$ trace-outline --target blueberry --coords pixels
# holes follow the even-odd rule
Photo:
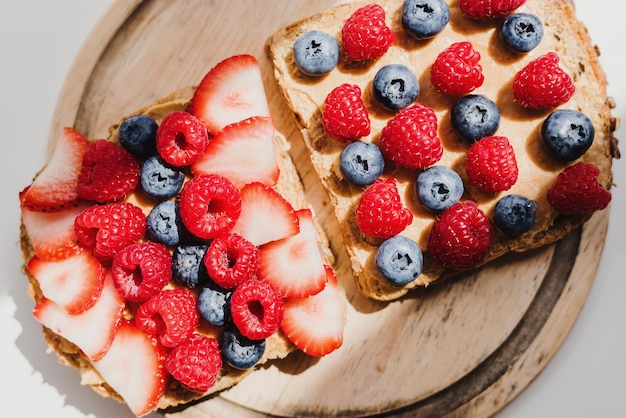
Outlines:
[[[152,208],[147,217],[146,224],[149,235],[156,241],[165,245],[172,246],[178,244],[183,236],[185,231],[178,212],[178,203],[169,200],[161,202]]]
[[[384,241],[377,250],[375,258],[376,265],[382,276],[391,283],[397,285],[405,285],[416,279],[421,273],[423,265],[423,255],[419,246],[414,240],[400,235],[396,235]]]
[[[582,156],[589,148],[593,143],[595,132],[592,122],[585,114],[574,110],[563,109],[559,109],[550,114],[542,124],[541,133],[542,140],[545,147],[554,157],[567,161],[572,161]]]
[[[185,178],[185,174],[183,170],[174,167],[165,162],[160,156],[152,156],[146,160],[142,166],[140,176],[140,183],[144,191],[151,196],[162,199],[166,199],[175,196],[181,189]]]
[[[119,126],[119,141],[122,146],[137,157],[147,157],[156,153],[156,134],[158,126],[157,122],[152,118],[143,114],[127,117]]]
[[[383,155],[378,146],[370,143],[360,141],[356,141],[348,144],[342,151],[340,158],[340,170],[345,178],[350,182],[359,186],[366,186],[372,184],[383,172],[385,163]]]
[[[515,13],[508,16],[503,22],[500,29],[500,38],[505,45],[512,51],[518,53],[523,53],[528,52],[536,47],[541,41],[543,37],[543,26],[541,20],[535,15],[528,13]]]
[[[402,9],[402,24],[405,31],[411,35],[418,39],[427,39],[434,36],[443,30],[449,21],[450,17],[450,11],[447,3],[443,0],[405,0]]]
[[[500,112],[496,104],[490,99],[482,95],[470,94],[459,99],[453,106],[451,110],[451,123],[454,130],[460,137],[469,142],[472,143],[484,137],[493,135],[499,127],[500,121]]]
[[[293,47],[294,58],[296,65],[304,74],[313,76],[324,75],[331,71],[337,66],[339,59],[339,46],[337,40],[329,34],[318,30],[311,30],[298,37]]]
[[[233,292],[224,289],[209,281],[198,293],[197,302],[197,308],[200,315],[204,319],[210,324],[217,326],[223,326],[230,321],[230,298]]]
[[[536,202],[520,195],[514,194],[502,197],[497,203],[494,210],[494,223],[506,234],[512,236],[517,236],[529,230],[533,225],[535,221],[536,211],[537,206]]]
[[[199,244],[197,245],[192,244],[188,245],[180,245],[175,248],[172,255],[172,267],[173,277],[180,283],[189,288],[194,288],[206,282],[208,278],[208,274],[204,265],[203,260],[208,248],[208,244]]]
[[[265,351],[266,344],[265,340],[251,340],[241,334],[233,325],[225,329],[221,337],[220,348],[222,357],[227,364],[234,368],[244,370],[253,367],[261,358]]]
[[[446,166],[440,165],[435,165],[424,170],[418,176],[415,185],[416,194],[420,202],[428,209],[432,211],[439,212],[446,210],[460,199],[464,192],[464,186],[461,178],[458,173]]]
[[[399,110],[406,107],[415,101],[419,93],[420,89],[419,83],[416,77],[409,68],[401,64],[389,64],[381,68],[374,77],[372,84],[372,93],[376,100],[384,107],[392,111]]]

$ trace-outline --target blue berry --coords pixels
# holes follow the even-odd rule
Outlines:
[[[156,153],[156,134],[158,126],[157,122],[152,118],[144,114],[140,114],[129,117],[122,121],[119,127],[119,141],[122,146],[134,155],[138,157],[147,157]]]
[[[366,186],[372,184],[383,172],[385,163],[383,155],[378,146],[370,143],[360,141],[356,141],[348,144],[342,151],[340,158],[340,170],[343,176],[350,182],[359,186]]]
[[[515,13],[508,16],[503,22],[500,29],[500,38],[505,45],[512,51],[518,53],[525,53],[530,51],[539,45],[543,37],[543,26],[541,21],[536,15],[528,13]]]
[[[143,189],[148,195],[161,199],[166,199],[175,196],[181,189],[186,176],[183,170],[173,167],[168,164],[159,156],[152,156],[146,160],[142,166],[140,174],[140,183]]]
[[[413,103],[419,95],[420,87],[417,78],[409,68],[401,64],[389,64],[381,68],[374,77],[372,84],[372,92],[375,99],[385,108],[393,111],[402,109]]]
[[[464,192],[464,186],[461,178],[457,172],[446,166],[440,165],[436,165],[428,168],[421,172],[418,176],[415,185],[416,195],[423,206],[432,211],[441,212],[447,209],[455,203],[459,201]]]
[[[535,221],[536,211],[537,206],[536,202],[520,195],[514,194],[502,197],[497,203],[494,210],[494,223],[506,234],[512,236],[517,236],[529,230],[533,225]]]
[[[179,245],[173,250],[172,259],[172,269],[173,277],[180,283],[189,288],[194,288],[206,282],[208,278],[208,274],[204,265],[203,260],[208,248],[208,244],[191,244],[187,245]]]
[[[592,144],[595,136],[595,131],[591,120],[584,114],[575,110],[559,109],[550,114],[542,124],[541,133],[542,140],[545,147],[553,156],[559,159],[567,161],[572,161],[582,156],[589,148]]]
[[[500,121],[500,112],[496,104],[490,99],[482,95],[470,94],[459,99],[453,106],[451,110],[451,123],[454,130],[459,136],[470,143],[477,141],[482,138],[493,135],[499,127]]]
[[[209,281],[205,286],[200,289],[197,299],[197,308],[200,315],[204,319],[210,324],[216,326],[223,326],[230,321],[230,298],[233,292],[225,289],[224,289]]]
[[[233,368],[244,370],[249,369],[259,362],[265,351],[266,344],[265,340],[251,340],[241,334],[233,325],[225,329],[221,337],[220,346],[221,353],[223,360]]]
[[[421,273],[423,265],[423,254],[418,244],[413,240],[405,236],[397,235],[387,239],[381,244],[376,253],[375,260],[376,265],[383,278],[389,282],[396,285],[404,285],[409,283],[416,279]]]
[[[403,5],[401,14],[403,27],[406,32],[418,39],[426,39],[431,38],[443,30],[448,23],[450,18],[450,11],[447,3],[443,0],[405,0]]]
[[[146,219],[146,225],[149,235],[156,241],[165,245],[170,246],[177,245],[185,234],[185,230],[179,215],[178,208],[178,203],[169,200],[161,202],[152,208]]]
[[[314,76],[324,75],[331,71],[337,66],[339,59],[339,46],[337,40],[329,34],[318,30],[312,30],[299,36],[294,45],[293,52],[296,65],[304,74]]]

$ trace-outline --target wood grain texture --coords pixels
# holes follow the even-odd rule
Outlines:
[[[317,216],[321,219],[337,258],[336,271],[350,299],[344,347],[321,360],[295,353],[258,371],[230,390],[180,411],[165,411],[167,418],[204,418],[224,416],[258,417],[268,415],[291,416],[492,416],[520,393],[540,373],[559,348],[578,315],[593,282],[601,254],[608,220],[608,210],[596,214],[585,227],[556,244],[524,254],[509,255],[479,270],[426,289],[420,289],[393,303],[376,302],[360,295],[354,285],[338,228],[325,194],[312,169],[300,135],[273,79],[271,64],[265,56],[264,42],[279,27],[341,2],[334,1],[292,1],[120,0],[111,8],[87,40],[70,73],[60,97],[49,138],[52,144],[64,125],[73,126],[92,138],[106,136],[109,126],[118,122],[121,117],[183,86],[196,84],[213,65],[232,54],[251,53],[260,60],[269,103],[279,133],[290,139],[292,156],[297,165]]]

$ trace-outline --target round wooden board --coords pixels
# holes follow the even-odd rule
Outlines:
[[[273,79],[272,67],[265,54],[264,41],[279,27],[335,5],[338,1],[281,1],[118,0],[95,28],[76,60],[61,94],[50,135],[52,145],[65,125],[72,126],[92,138],[106,137],[109,125],[119,122],[121,117],[181,87],[197,84],[205,73],[218,62],[233,54],[249,53],[259,58],[269,102],[278,131],[291,140],[293,157],[304,180],[312,204],[329,237],[337,259],[336,270],[350,301],[343,348],[326,357],[314,360],[298,352],[259,370],[230,390],[179,411],[164,411],[167,417],[200,418],[227,416],[459,416],[492,416],[513,399],[541,372],[560,346],[580,312],[596,274],[608,222],[608,210],[597,214],[583,227],[559,243],[523,254],[509,255],[481,269],[426,289],[419,289],[399,301],[388,303],[375,302],[360,295],[354,286],[338,229],[325,195],[311,168],[301,137]]]

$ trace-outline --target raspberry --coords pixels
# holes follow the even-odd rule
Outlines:
[[[342,29],[342,41],[346,54],[355,61],[374,60],[384,55],[396,38],[395,34],[387,25],[385,21],[385,11],[380,5],[370,4],[357,9],[346,21]]]
[[[162,244],[148,241],[130,245],[116,253],[112,263],[111,272],[115,286],[119,294],[125,299],[132,302],[144,302],[160,292],[163,287],[168,283],[172,276],[172,265],[171,256],[167,247]]]
[[[464,15],[474,19],[480,19],[482,20],[499,18],[505,16],[518,8],[525,3],[525,0],[459,0],[459,6]]]
[[[467,269],[475,267],[485,259],[492,245],[492,228],[486,216],[473,201],[464,201],[456,203],[436,218],[431,230],[428,243],[428,251],[433,259],[446,268],[461,269]]]
[[[490,136],[473,143],[470,147],[467,153],[466,170],[470,183],[477,188],[490,192],[498,192],[510,189],[516,183],[518,176],[518,168],[514,150],[507,138],[502,136]]]
[[[78,196],[83,199],[102,203],[122,200],[138,186],[140,173],[140,165],[132,154],[116,143],[102,139],[93,142],[83,157],[83,161],[76,189]]]
[[[241,198],[239,190],[227,179],[219,175],[213,174],[207,174],[194,177],[185,183],[179,197],[179,210],[182,221],[189,232],[200,238],[211,239],[226,233],[233,227],[241,212]]]
[[[232,293],[230,301],[231,307],[231,314],[233,322],[242,335],[253,340],[260,340],[268,337],[275,333],[279,328],[281,324],[284,312],[284,301],[280,292],[270,284],[266,282],[254,279],[249,279],[239,284]]]
[[[193,334],[190,338],[180,345],[172,349],[169,353],[165,363],[165,367],[168,372],[187,389],[194,392],[202,393],[207,391],[215,384],[222,366],[222,360],[218,341],[214,338],[198,334]]]
[[[479,52],[475,50],[470,42],[463,41],[454,43],[440,53],[433,64],[430,71],[431,82],[436,89],[443,93],[451,95],[463,95],[469,93],[483,84],[484,78],[482,72],[482,68],[479,63],[481,57]]]
[[[327,96],[324,102],[322,113],[322,124],[328,135],[337,140],[342,141],[351,141],[370,134],[370,123],[369,116],[361,97],[361,90],[358,85],[342,84],[331,91]]]
[[[552,186],[547,193],[548,202],[559,212],[565,214],[574,214],[589,213],[606,208],[610,202],[612,197],[610,192],[601,185],[597,180],[599,173],[598,167],[591,163],[579,162],[566,168],[560,173]]]
[[[380,140],[380,147],[384,156],[398,165],[414,169],[423,169],[432,165],[439,161],[443,154],[443,149],[439,137],[437,136],[438,124],[436,115],[432,109],[419,103],[402,110],[394,117],[388,121],[381,133]]]
[[[195,298],[191,292],[182,288],[168,290],[164,290],[158,293],[140,306],[135,317],[135,322],[137,326],[149,333],[158,336],[161,343],[167,347],[174,347],[179,345],[188,339],[192,334],[194,330],[199,323],[199,315],[196,309],[196,303]]]
[[[521,106],[539,109],[545,109],[559,106],[567,102],[571,98],[575,91],[575,86],[571,77],[558,66],[559,60],[559,56],[553,51],[541,56],[530,62],[514,76],[513,91],[515,99]]]
[[[76,217],[74,225],[75,233],[79,243],[92,250],[95,256],[103,261],[110,261],[118,251],[144,237],[146,229],[146,217],[140,208],[128,202],[117,202],[107,204],[90,206]]]
[[[157,151],[164,160],[173,166],[177,167],[190,166],[202,154],[208,141],[208,133],[206,128],[202,122],[190,113],[179,111],[173,111],[165,116],[157,129],[156,140]]]
[[[356,209],[356,224],[364,234],[379,238],[385,239],[398,234],[402,231],[412,222],[413,216],[412,212],[402,204],[394,177],[387,179],[378,179],[370,186],[364,192]]]
[[[227,234],[219,237],[213,240],[210,245],[204,258],[204,262],[208,274],[214,282],[223,288],[229,290],[234,288],[243,281],[249,279],[256,274],[258,267],[258,263],[259,249],[247,240],[236,234]]]

